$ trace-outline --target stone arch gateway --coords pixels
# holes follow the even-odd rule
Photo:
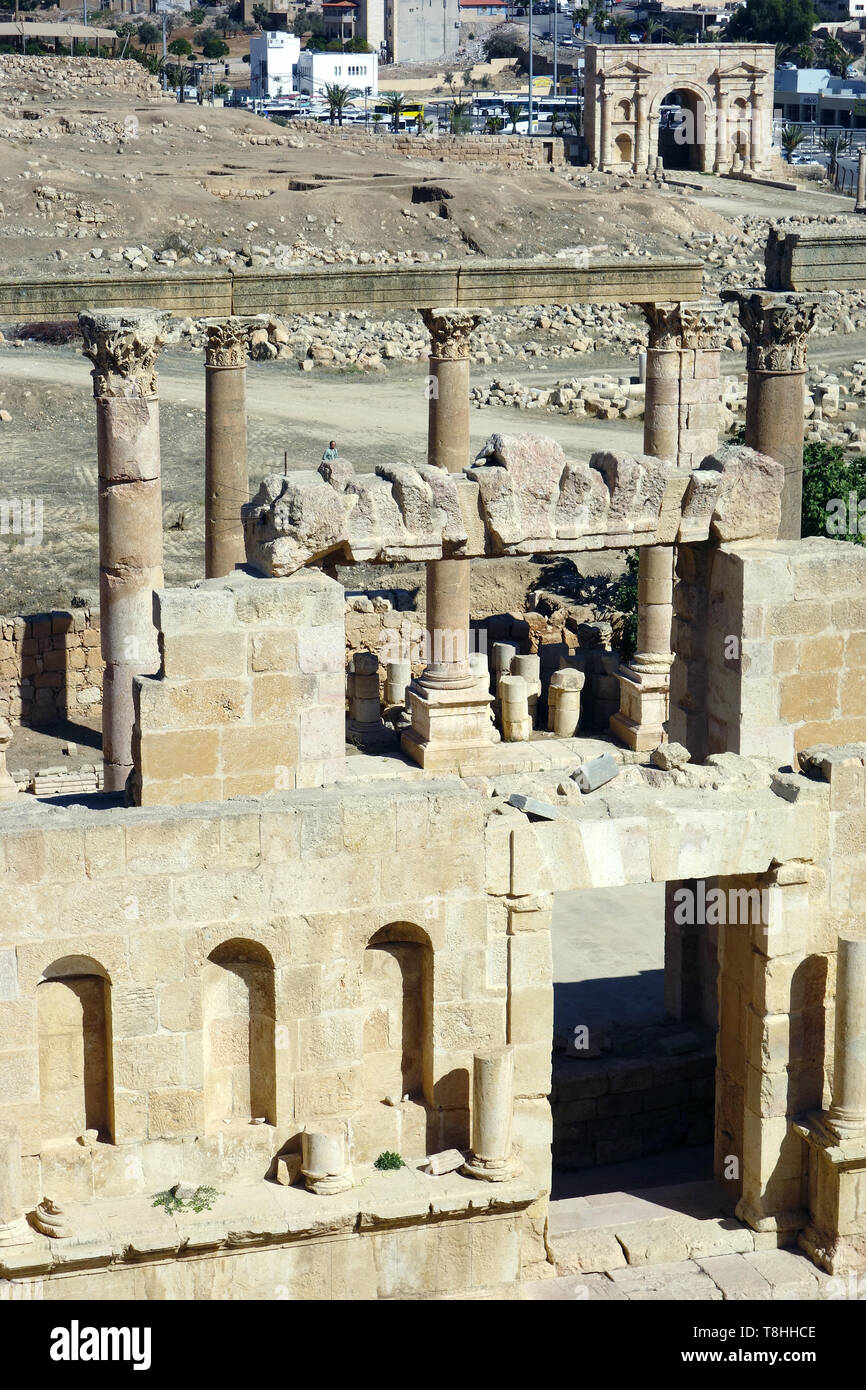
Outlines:
[[[683,136],[692,153],[679,164],[707,173],[770,173],[775,50],[769,45],[737,44],[681,46],[643,45],[586,45],[585,128],[591,165],[603,172],[652,174],[665,165],[659,150],[664,98],[671,92],[685,93]]]

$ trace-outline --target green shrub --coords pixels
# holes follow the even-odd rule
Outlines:
[[[383,1151],[376,1159],[373,1166],[380,1171],[393,1170],[397,1170],[406,1166],[399,1154],[391,1151]]]

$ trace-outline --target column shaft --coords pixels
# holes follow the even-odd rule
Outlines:
[[[838,945],[834,1071],[831,1106],[827,1116],[830,1125],[841,1135],[866,1132],[866,940],[850,940],[839,937]]]
[[[801,531],[803,449],[803,419],[807,337],[814,322],[817,302],[798,294],[760,290],[723,291],[722,298],[737,303],[740,322],[748,336],[747,377],[746,444],[781,463],[785,470],[779,539],[799,538]]]
[[[160,467],[159,413],[155,356],[164,339],[161,332],[167,313],[149,310],[117,310],[79,315],[86,355],[94,362],[93,379],[96,402],[99,493],[100,609],[101,649],[105,663],[102,725],[106,791],[121,791],[132,768],[133,676],[157,673],[160,663],[156,631],[152,616],[152,592],[163,585],[162,510]]]
[[[451,767],[460,751],[496,741],[490,721],[490,701],[470,667],[470,561],[460,557],[428,562],[426,610],[427,665],[421,677],[409,687],[412,728],[403,734],[403,749],[423,766]],[[448,309],[421,310],[432,341],[428,398],[428,465],[460,474],[470,461],[469,425],[470,337],[484,311]]]
[[[858,151],[857,192],[856,202],[854,210],[857,213],[866,213],[866,148],[861,147]]]
[[[246,407],[246,327],[239,319],[208,323],[205,374],[205,511],[206,578],[228,574],[246,559],[240,509],[249,500]]]

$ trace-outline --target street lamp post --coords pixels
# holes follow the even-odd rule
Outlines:
[[[533,0],[529,0],[529,26],[528,30],[529,48],[529,67],[528,80],[529,84],[528,121],[528,134],[531,138],[533,127],[533,93],[534,83],[533,70],[534,48],[533,13]]]
[[[553,63],[553,95],[555,100],[558,94],[558,8],[559,0],[554,0],[554,29],[553,44],[554,48]]]

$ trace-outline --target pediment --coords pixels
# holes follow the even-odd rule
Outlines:
[[[606,77],[623,77],[632,80],[643,77],[653,77],[653,71],[633,62],[623,61],[613,66],[604,68],[599,75]]]

